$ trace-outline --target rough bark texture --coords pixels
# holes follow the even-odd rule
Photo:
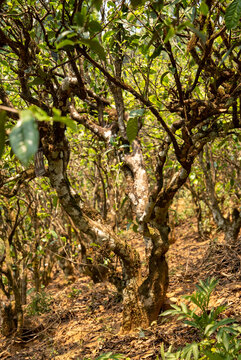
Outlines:
[[[143,281],[141,278],[141,265],[139,255],[127,243],[116,236],[112,229],[108,228],[99,217],[97,222],[89,210],[88,215],[82,205],[78,202],[78,198],[71,188],[68,179],[66,170],[69,156],[68,153],[68,144],[64,135],[64,131],[60,124],[58,130],[54,129],[52,136],[55,140],[54,145],[50,146],[49,142],[44,144],[45,153],[48,159],[49,169],[48,168],[50,182],[56,191],[63,207],[81,233],[84,233],[89,241],[97,243],[104,247],[107,253],[113,252],[121,259],[123,275],[122,282],[123,303],[124,307],[123,316],[123,331],[129,331],[139,326],[147,326],[157,317],[164,300],[168,281],[168,270],[165,258],[165,253],[168,248],[168,227],[164,224],[159,227],[160,233],[151,234],[146,226],[146,233],[150,238],[153,244],[149,262],[148,277]],[[135,195],[137,212],[140,219],[145,209],[148,199],[146,191],[148,191],[147,180],[144,168],[139,165],[142,161],[142,157],[137,142],[135,151],[127,160],[133,174],[133,194]],[[164,217],[166,219],[166,213]]]

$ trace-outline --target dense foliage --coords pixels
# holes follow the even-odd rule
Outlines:
[[[77,250],[81,255],[81,268],[96,281],[108,280],[114,284],[123,299],[123,328],[128,331],[140,325],[146,326],[156,319],[163,305],[168,285],[168,268],[165,255],[169,247],[168,211],[177,192],[186,183],[198,156],[211,201],[209,205],[218,227],[222,229],[228,242],[236,242],[241,225],[241,213],[235,204],[228,218],[220,209],[216,194],[215,184],[209,170],[215,164],[210,157],[210,148],[213,141],[221,138],[226,147],[230,138],[239,143],[241,121],[240,0],[192,2],[188,0],[176,1],[82,1],[74,0],[54,2],[48,1],[2,1],[0,3],[0,61],[1,65],[0,94],[1,216],[4,222],[1,227],[0,286],[10,304],[6,305],[7,313],[14,312],[20,333],[22,325],[22,305],[25,301],[29,274],[34,273],[35,290],[48,283],[56,254],[61,260],[68,252],[66,271],[71,273]],[[146,248],[145,279],[143,273],[139,253],[118,233],[123,224],[142,234]],[[195,199],[198,192],[191,182],[191,190]],[[56,222],[51,220],[54,214],[61,217]],[[15,306],[11,310],[11,301],[14,296]],[[7,334],[15,326],[11,322]]]

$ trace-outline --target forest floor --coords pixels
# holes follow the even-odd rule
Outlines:
[[[71,283],[60,273],[46,290],[47,295],[46,302],[50,301],[49,311],[43,314],[29,317],[30,332],[23,340],[0,338],[0,359],[25,360],[53,359],[60,360],[89,360],[95,359],[101,354],[110,352],[121,354],[132,360],[157,359],[160,354],[160,347],[163,342],[166,349],[171,343],[175,348],[196,340],[197,335],[194,330],[173,318],[166,320],[162,317],[149,328],[145,330],[141,329],[129,334],[122,334],[121,329],[122,304],[118,300],[115,289],[107,283],[94,284],[89,278],[76,275],[75,281]],[[224,245],[220,236],[212,236],[204,241],[200,241],[196,229],[195,222],[192,218],[189,221],[178,225],[175,231],[175,243],[171,245],[168,255],[168,260],[170,272],[170,282],[167,297],[167,304],[179,304],[183,295],[192,294],[199,279],[205,280],[210,276],[214,276],[219,279],[219,283],[211,299],[211,305],[215,306],[225,303],[229,305],[223,316],[233,317],[241,324],[241,246],[237,247],[236,251]],[[143,254],[143,250],[135,234],[128,233],[129,238]]]

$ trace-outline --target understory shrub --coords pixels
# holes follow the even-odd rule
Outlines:
[[[27,311],[28,315],[33,315],[31,316],[37,315],[41,315],[39,314],[45,313],[50,311],[50,305],[52,301],[52,298],[43,290],[41,290],[41,291],[35,294],[32,299],[28,306]]]
[[[171,346],[165,353],[164,349],[164,345],[161,346],[161,360],[179,360],[183,359],[188,360],[192,359],[197,360],[202,360],[206,359],[213,360],[241,360],[241,326],[235,322],[235,319],[229,318],[224,318],[220,319],[220,316],[228,306],[224,305],[220,305],[216,307],[210,307],[210,297],[219,282],[214,277],[205,281],[200,280],[198,285],[196,285],[197,291],[192,294],[193,295],[184,296],[185,299],[189,301],[189,306],[182,302],[180,306],[172,305],[172,309],[166,311],[161,314],[161,316],[168,316],[166,315],[178,316],[178,320],[184,320],[184,323],[199,330],[200,342],[194,342],[175,352],[173,352]]]

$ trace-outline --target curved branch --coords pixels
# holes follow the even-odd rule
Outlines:
[[[109,142],[112,136],[116,133],[118,129],[118,125],[116,123],[112,123],[112,125],[108,128],[101,127],[90,120],[87,115],[80,115],[72,103],[69,108],[71,117],[74,120],[78,123],[83,125],[89,130],[100,138],[106,142]]]
[[[16,176],[5,179],[4,179],[3,175],[1,178],[0,176],[0,183],[1,187],[0,194],[1,195],[7,198],[10,198],[16,195],[21,185],[27,180],[32,180],[36,177],[34,168],[30,169],[26,169],[28,170],[22,172],[21,173],[16,175]],[[4,185],[10,182],[16,182],[11,191],[7,191],[7,190],[3,188],[3,184]]]
[[[155,116],[169,136],[173,144],[178,159],[180,159],[180,155],[181,155],[179,147],[176,140],[175,136],[172,131],[169,127],[165,122],[158,111],[154,106],[152,102],[146,99],[134,89],[129,85],[128,85],[114,77],[102,66],[89,56],[89,55],[83,48],[79,48],[79,50],[83,56],[103,73],[108,80],[124,90],[130,93],[136,98],[142,102]]]

